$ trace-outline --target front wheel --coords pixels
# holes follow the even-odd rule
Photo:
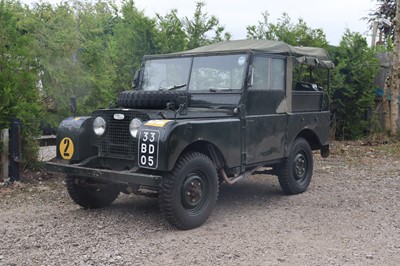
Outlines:
[[[204,223],[211,213],[216,203],[218,195],[218,176],[214,164],[206,155],[195,152],[190,152],[179,158],[173,170],[164,176],[161,183],[159,198],[160,209],[170,224],[178,228],[186,230],[198,227]]]
[[[105,184],[94,184],[83,182],[85,180],[81,178],[83,177],[67,175],[66,180],[67,190],[70,196],[75,203],[85,208],[92,208],[92,209],[105,207],[111,204],[119,196],[120,190],[116,187],[111,185]]]
[[[306,191],[311,181],[313,170],[313,162],[312,151],[309,144],[306,140],[302,138],[298,138],[293,143],[289,157],[285,161],[279,165],[278,170],[278,176],[280,185],[285,194],[293,195],[294,194],[298,194]]]

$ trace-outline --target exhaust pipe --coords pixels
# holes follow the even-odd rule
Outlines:
[[[231,178],[228,178],[224,169],[222,168],[219,169],[218,172],[220,176],[224,179],[224,181],[230,185],[231,185],[237,182],[242,179],[251,175],[258,170],[264,166],[260,166],[253,168],[253,169],[246,172],[241,175],[238,176],[230,179]]]

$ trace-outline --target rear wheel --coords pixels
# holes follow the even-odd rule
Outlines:
[[[293,143],[289,157],[285,161],[279,165],[278,170],[278,174],[279,182],[285,194],[297,194],[306,191],[311,181],[313,170],[313,161],[312,152],[310,146],[306,140],[302,138],[298,138]]]
[[[81,206],[85,208],[100,208],[105,207],[111,204],[119,195],[120,191],[117,187],[107,184],[93,184],[85,182],[83,178],[78,176],[72,176],[68,175],[66,179],[67,190],[70,196],[74,202]]]
[[[190,152],[179,158],[174,168],[171,172],[164,176],[162,181],[159,196],[160,209],[170,224],[178,228],[186,230],[198,227],[204,223],[211,213],[216,203],[218,195],[218,178],[214,164],[206,155],[195,152]]]

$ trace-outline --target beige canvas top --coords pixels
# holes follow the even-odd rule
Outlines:
[[[317,66],[330,69],[334,67],[334,65],[329,59],[329,55],[325,49],[321,48],[292,46],[280,41],[262,40],[236,40],[232,41],[228,41],[207,45],[190,50],[176,53],[161,55],[147,56],[150,57],[163,57],[192,55],[216,53],[249,52],[258,53],[279,54],[293,56],[296,58],[299,63],[311,66],[317,67]]]

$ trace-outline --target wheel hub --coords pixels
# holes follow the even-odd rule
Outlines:
[[[300,180],[300,179],[304,178],[305,175],[307,170],[307,164],[306,159],[303,154],[297,154],[294,161],[294,169],[293,169],[296,180]]]
[[[192,175],[187,177],[183,185],[182,194],[182,202],[184,207],[189,208],[193,208],[197,206],[201,201],[203,199],[204,193],[204,185],[201,178],[196,175]]]

